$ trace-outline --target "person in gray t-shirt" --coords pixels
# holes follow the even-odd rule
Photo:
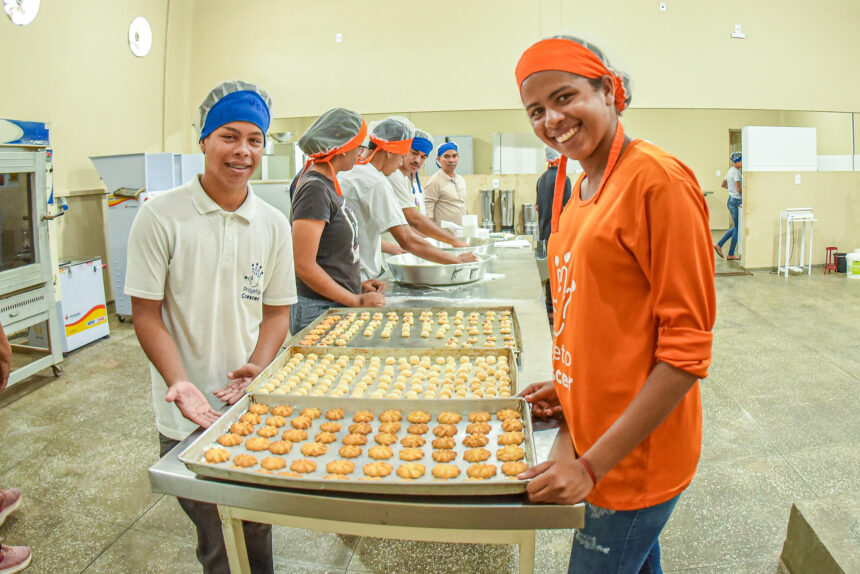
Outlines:
[[[738,228],[739,212],[742,202],[742,154],[739,152],[733,152],[730,157],[732,165],[726,176],[726,186],[728,190],[729,196],[727,205],[732,218],[732,226],[714,246],[716,253],[723,258],[722,246],[730,239],[729,255],[725,259],[732,260],[740,260],[739,256],[735,255],[735,251],[738,239]]]
[[[368,129],[363,119],[357,112],[338,108],[324,113],[299,140],[299,147],[311,158],[298,178],[291,211],[298,302],[292,307],[291,324],[293,335],[307,326],[327,308],[336,306],[359,307],[380,307],[384,305],[385,283],[374,279],[361,282],[357,218],[342,197],[336,174],[352,169],[358,157],[360,145]]]

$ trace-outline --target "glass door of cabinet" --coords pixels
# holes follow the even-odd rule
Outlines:
[[[33,172],[23,172],[19,173],[0,173],[0,272],[36,263],[36,238],[34,232],[34,216],[33,195],[34,176]]]

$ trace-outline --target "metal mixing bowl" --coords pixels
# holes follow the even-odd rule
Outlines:
[[[454,264],[441,264],[428,261],[409,253],[388,257],[386,262],[394,280],[399,283],[436,286],[453,285],[472,282],[483,279],[489,259],[485,256],[478,256],[478,261],[474,262]]]

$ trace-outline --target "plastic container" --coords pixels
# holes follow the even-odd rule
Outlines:
[[[846,274],[848,278],[855,279],[860,279],[860,249],[856,249],[853,253],[847,253],[845,258],[846,264]]]
[[[842,274],[846,273],[846,263],[845,261],[846,253],[838,253],[837,251],[835,260],[836,258],[837,273],[842,273]]]

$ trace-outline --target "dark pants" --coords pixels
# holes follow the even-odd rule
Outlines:
[[[204,574],[230,574],[225,545],[221,527],[221,521],[216,505],[188,499],[178,498],[178,502],[186,514],[196,526],[198,541],[196,555],[204,570]],[[245,540],[252,574],[273,574],[272,543],[271,525],[248,522],[243,522]],[[179,442],[159,434],[161,457],[176,446]]]

